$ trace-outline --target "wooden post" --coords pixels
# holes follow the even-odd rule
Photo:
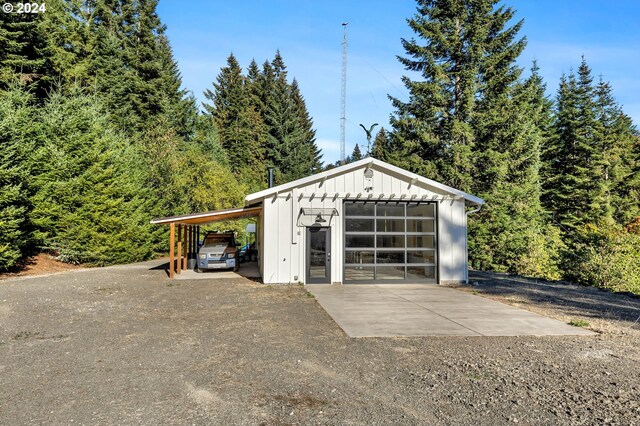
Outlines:
[[[190,229],[190,225],[188,225],[186,230],[185,233],[186,234],[185,239],[185,271],[188,267],[188,261],[190,254],[190,235],[189,231]]]
[[[187,239],[188,241],[188,249],[187,262],[187,266],[189,265],[189,261],[191,257],[192,252],[191,241],[192,243],[192,238],[191,231],[192,225],[190,225]]]
[[[175,238],[175,223],[171,223],[170,226],[170,254],[169,271],[169,275],[170,279],[174,279],[174,260]]]
[[[183,236],[183,240],[184,248],[183,257],[179,260],[182,262],[182,266],[184,270],[187,270],[187,252],[188,248],[187,239],[187,233],[188,225],[184,225]]]
[[[177,268],[176,273],[180,275],[182,268],[182,225],[178,224],[177,231]]]
[[[197,257],[196,251],[196,240],[195,242],[196,236],[195,232],[196,230],[196,225],[192,226],[192,237],[191,235],[192,241],[191,239],[192,247],[192,257]]]

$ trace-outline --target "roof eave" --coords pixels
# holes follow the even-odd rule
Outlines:
[[[266,198],[275,194],[288,191],[294,188],[307,185],[317,181],[323,180],[333,175],[347,172],[365,166],[375,165],[385,170],[398,174],[407,178],[438,189],[449,194],[460,196],[472,205],[483,205],[485,201],[480,198],[441,183],[432,180],[390,164],[373,158],[365,158],[358,161],[313,175],[271,188],[270,188],[245,196],[245,206],[254,205],[260,202]]]

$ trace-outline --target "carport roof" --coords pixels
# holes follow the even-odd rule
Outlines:
[[[258,206],[254,207],[247,207],[221,210],[197,213],[192,214],[152,219],[151,224],[186,224],[193,225],[202,224],[225,220],[245,218],[258,216],[262,210],[262,206]]]

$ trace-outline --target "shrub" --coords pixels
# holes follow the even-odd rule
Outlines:
[[[562,278],[562,273],[560,266],[562,253],[565,248],[559,229],[551,225],[547,225],[542,232],[532,232],[528,240],[528,244],[527,251],[513,263],[513,268],[517,274],[535,278],[540,278],[548,280],[558,280]]]
[[[579,282],[604,288],[619,292],[631,292],[640,295],[640,234],[630,232],[615,225],[586,225],[579,234],[579,242],[576,247],[577,260],[571,274],[575,276]]]

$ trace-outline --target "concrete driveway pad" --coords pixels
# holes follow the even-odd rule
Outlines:
[[[539,336],[554,335],[590,335],[594,333],[550,318],[451,288],[435,285],[388,285],[306,285],[307,289],[312,293],[323,308],[350,337],[436,336],[508,336],[531,335]]]

